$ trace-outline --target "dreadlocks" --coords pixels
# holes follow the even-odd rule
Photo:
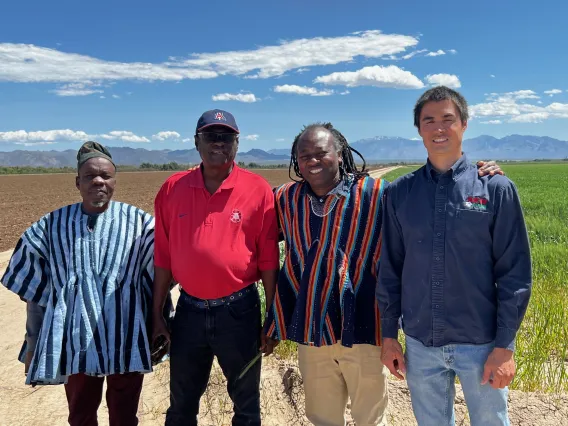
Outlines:
[[[345,173],[349,173],[354,175],[356,179],[369,175],[366,170],[366,162],[362,155],[357,150],[350,146],[346,138],[330,123],[315,123],[304,127],[301,131],[295,138],[292,146],[290,163],[289,168],[289,176],[291,180],[298,182],[303,182],[304,178],[300,171],[297,156],[297,148],[298,142],[302,135],[307,131],[322,128],[327,129],[332,135],[335,146],[343,161],[340,170],[342,178]],[[353,152],[357,154],[363,161],[363,167],[359,170],[353,158]],[[303,179],[299,181],[292,177],[292,168],[296,176]]]

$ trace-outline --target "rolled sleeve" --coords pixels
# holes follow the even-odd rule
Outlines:
[[[278,229],[274,197],[271,188],[267,185],[263,202],[262,227],[257,241],[258,259],[258,269],[261,271],[276,270],[279,268]]]
[[[505,185],[498,189],[498,195],[496,199],[496,214],[493,235],[494,276],[497,288],[498,305],[497,314],[497,328],[495,344],[496,347],[514,350],[515,337],[523,319],[530,299],[532,284],[532,274],[530,246],[520,201],[515,185],[510,180]]]
[[[154,204],[155,227],[154,240],[154,265],[167,270],[171,270],[171,261],[169,245],[169,216],[167,206],[167,187],[164,185],[157,194]]]
[[[393,189],[392,185],[386,189],[383,204],[384,211],[383,216],[382,246],[381,251],[378,283],[376,289],[376,296],[379,306],[382,334],[383,338],[397,338],[399,325],[399,321],[401,314],[401,296],[402,272],[405,254],[404,245],[400,224],[396,216],[396,212],[394,207],[392,193]]]

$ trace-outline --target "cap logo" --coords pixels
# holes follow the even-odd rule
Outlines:
[[[217,112],[214,117],[215,120],[224,121],[226,121],[226,118],[225,118],[223,113],[221,112]]]

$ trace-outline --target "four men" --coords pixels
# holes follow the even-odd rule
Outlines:
[[[203,162],[196,168],[171,176],[161,188],[155,200],[156,234],[152,217],[134,207],[111,201],[116,169],[106,148],[90,141],[79,150],[77,184],[84,202],[50,213],[26,231],[19,242],[2,283],[28,302],[27,351],[31,363],[27,383],[66,383],[71,424],[96,424],[96,411],[102,398],[102,376],[108,376],[110,424],[134,425],[143,372],[151,371],[150,347],[170,345],[170,405],[166,425],[197,424],[200,397],[204,394],[215,355],[228,381],[228,391],[234,405],[233,425],[260,425],[260,362],[254,362],[262,352],[269,355],[280,339],[298,341],[299,363],[304,381],[307,417],[317,426],[342,425],[348,396],[356,424],[386,425],[387,369],[400,378],[406,370],[415,414],[420,425],[452,424],[453,381],[457,373],[463,385],[473,424],[507,424],[505,387],[514,376],[514,338],[528,302],[530,291],[530,252],[515,185],[502,176],[480,177],[492,170],[491,163],[479,172],[461,152],[461,140],[467,124],[467,105],[459,93],[441,86],[425,93],[415,107],[415,123],[428,151],[428,165],[396,181],[386,191],[386,207],[382,205],[387,182],[370,178],[363,167],[359,171],[346,138],[329,123],[307,125],[293,141],[291,167],[301,180],[278,188],[274,195],[266,180],[235,165],[239,130],[232,114],[221,110],[206,111],[198,121],[194,142]],[[173,279],[182,289],[171,331],[162,315]],[[265,289],[267,316],[262,332],[259,297],[254,284],[261,278]],[[278,225],[286,243],[286,257],[279,275]],[[406,359],[396,339],[401,319],[407,339]],[[147,337],[145,318],[152,306],[152,338]],[[42,325],[36,348],[33,339],[39,321]]]

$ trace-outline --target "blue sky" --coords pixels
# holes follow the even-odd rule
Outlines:
[[[151,149],[190,149],[197,118],[207,109],[220,108],[233,112],[242,131],[240,150],[288,148],[302,125],[315,121],[330,121],[352,141],[371,136],[418,137],[412,125],[412,108],[418,96],[430,86],[442,83],[457,87],[468,99],[473,117],[465,137],[489,134],[498,137],[513,134],[547,135],[568,141],[568,58],[564,45],[568,39],[568,6],[565,2],[539,1],[418,2],[408,1],[295,1],[279,2],[243,1],[195,2],[103,1],[21,1],[2,4],[0,32],[0,150],[77,148],[82,140],[91,138],[111,146],[127,146]]]

